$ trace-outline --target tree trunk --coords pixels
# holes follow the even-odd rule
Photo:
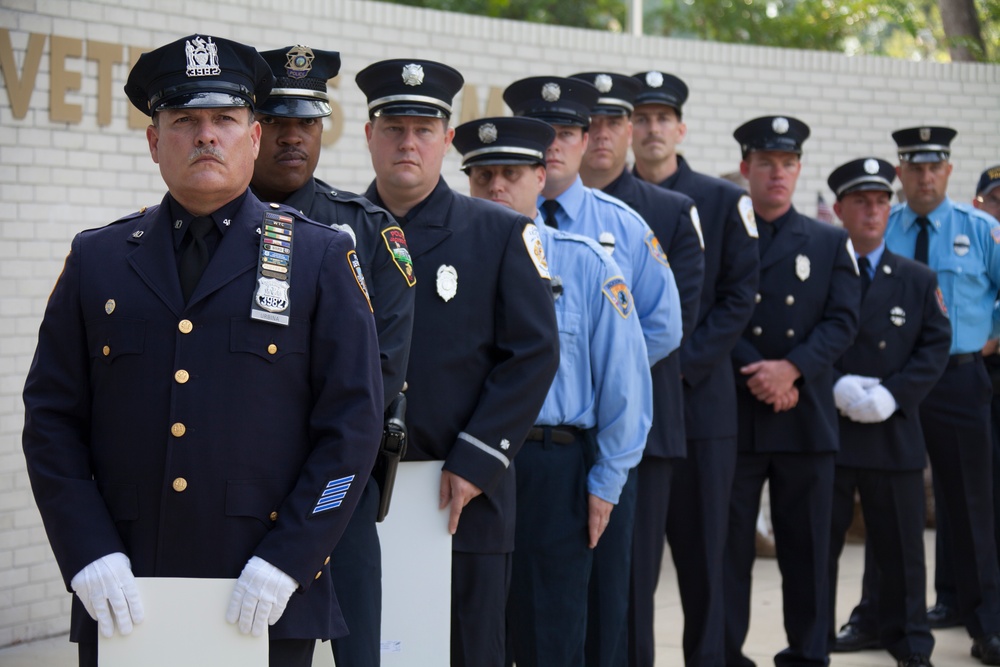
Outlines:
[[[942,22],[952,61],[984,61],[985,48],[974,0],[938,0]]]

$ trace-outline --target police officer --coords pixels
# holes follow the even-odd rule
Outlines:
[[[551,123],[557,135],[547,153],[547,180],[539,202],[547,225],[591,237],[610,251],[623,272],[626,284],[632,291],[652,367],[678,347],[683,332],[678,291],[665,254],[654,232],[637,213],[619,200],[584,185],[580,176],[580,169],[588,143],[591,112],[601,95],[595,86],[579,79],[544,76],[517,80],[504,91],[504,99],[515,115],[535,118]],[[614,665],[626,659],[629,578],[637,486],[636,474],[631,473],[603,539],[595,551],[588,616],[587,664]]]
[[[898,130],[892,135],[897,145],[900,163],[897,170],[907,202],[892,209],[886,234],[886,246],[894,252],[927,264],[937,273],[952,328],[951,356],[944,374],[921,406],[920,417],[937,489],[936,505],[947,524],[959,614],[973,639],[972,655],[986,664],[1000,664],[1000,581],[994,537],[989,411],[992,389],[980,352],[991,333],[994,304],[1000,283],[1000,222],[968,205],[956,203],[945,195],[951,170],[950,144],[957,132],[951,128],[926,126]]]
[[[680,353],[685,401],[685,427],[687,439],[687,459],[677,461],[670,490],[670,510],[666,523],[666,534],[671,545],[685,619],[683,647],[687,666],[716,665],[723,663],[723,624],[722,557],[727,527],[729,499],[736,458],[736,414],[735,383],[729,355],[752,313],[758,278],[757,230],[751,200],[742,188],[724,180],[693,171],[677,147],[687,133],[682,111],[688,95],[687,85],[675,75],[653,70],[632,75],[640,84],[632,117],[633,133],[634,175],[666,189],[686,194],[695,201],[703,238],[705,270],[695,330],[685,337]],[[653,616],[636,614],[631,666],[651,667],[653,663]],[[647,609],[652,609],[652,590],[647,594]]]
[[[826,665],[828,628],[827,575],[835,453],[838,447],[836,411],[832,391],[833,364],[851,344],[858,327],[859,294],[858,271],[847,232],[799,214],[790,203],[801,167],[800,154],[810,129],[800,120],[785,116],[768,116],[747,121],[733,133],[742,150],[741,174],[747,179],[760,235],[760,282],[755,310],[731,357],[738,373],[737,396],[739,427],[737,464],[732,492],[725,565],[726,664],[753,665],[742,651],[749,624],[751,576],[755,552],[755,529],[762,487],[768,480],[778,562],[783,576],[785,629],[789,645],[774,658],[777,665]]]
[[[588,146],[580,169],[583,182],[621,200],[638,212],[651,227],[669,259],[680,293],[684,337],[689,336],[697,318],[704,268],[702,241],[697,209],[690,198],[637,179],[627,168],[626,161],[632,136],[631,114],[640,85],[634,78],[610,72],[589,72],[572,76],[593,84],[602,93],[592,111]],[[685,457],[684,394],[681,384],[679,348],[651,369],[654,386],[654,414],[652,427],[641,462],[636,471],[637,493],[629,601],[629,661],[634,663],[637,650],[647,654],[652,665],[654,595],[662,563],[673,466]],[[636,636],[639,628],[644,630],[643,637]]]
[[[404,234],[392,217],[360,196],[338,190],[313,176],[321,151],[323,119],[331,114],[326,82],[340,72],[340,53],[298,45],[262,52],[277,81],[268,98],[258,106],[258,119],[262,126],[261,151],[256,160],[251,188],[263,200],[282,202],[314,220],[342,228],[352,236],[374,312],[382,366],[384,405],[388,406],[402,389],[410,347],[415,277]],[[379,503],[379,487],[373,475],[331,561],[334,581],[350,635],[330,642],[338,664],[378,665],[380,660],[381,559],[376,520]]]
[[[891,163],[875,158],[860,158],[841,165],[830,174],[827,182],[836,194],[834,210],[851,236],[861,273],[861,321],[857,339],[835,366],[834,399],[840,413],[839,424],[840,448],[836,457],[829,568],[831,624],[834,618],[839,557],[854,514],[855,493],[860,494],[868,541],[880,578],[877,632],[872,633],[903,667],[929,666],[934,641],[927,623],[925,594],[926,580],[923,543],[925,446],[918,419],[920,403],[945,369],[951,338],[951,327],[942,308],[935,274],[924,265],[888,252],[883,237],[889,214],[895,170]]]
[[[75,237],[63,272],[50,297],[24,393],[26,420],[23,441],[32,487],[66,585],[74,591],[71,639],[80,643],[80,664],[97,665],[96,632],[128,634],[144,613],[132,577],[238,578],[228,610],[217,610],[243,632],[261,636],[269,624],[270,665],[311,665],[314,641],[346,634],[331,583],[329,558],[366,484],[381,434],[382,391],[376,333],[369,302],[352,263],[353,245],[348,235],[302,218],[297,210],[262,203],[248,190],[261,133],[252,111],[273,86],[270,68],[253,48],[218,37],[191,35],[140,56],[124,88],[132,104],[152,118],[146,133],[150,151],[169,190],[162,203]]]
[[[976,195],[972,202],[974,207],[987,213],[995,219],[1000,220],[1000,191],[997,190],[1000,185],[1000,165],[996,165],[983,171],[977,184],[976,191]]]
[[[642,452],[651,417],[652,389],[644,341],[628,289],[614,260],[591,239],[545,226],[536,203],[545,183],[545,152],[556,132],[546,122],[524,117],[485,118],[458,126],[454,143],[464,156],[463,169],[469,174],[471,195],[500,203],[536,220],[552,279],[557,318],[560,323],[560,368],[535,424],[518,456],[516,545],[508,610],[509,663],[530,667],[583,664],[588,584],[593,554],[629,474]]]
[[[454,193],[440,176],[441,165],[455,131],[448,127],[452,100],[464,81],[455,69],[433,61],[401,59],[377,62],[357,73],[356,82],[367,98],[370,121],[364,127],[376,177],[365,196],[390,211],[406,232],[415,264],[427,277],[417,282],[411,356],[408,372],[408,460],[444,460],[441,482],[442,508],[450,501],[449,531],[453,534],[451,665],[503,665],[505,636],[504,619],[514,534],[515,482],[512,461],[536,418],[558,366],[558,336],[548,272],[532,220],[493,204]]]

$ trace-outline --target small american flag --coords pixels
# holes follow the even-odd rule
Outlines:
[[[816,217],[820,222],[833,223],[835,218],[834,212],[831,206],[827,204],[822,194],[823,193],[817,193],[817,210]]]

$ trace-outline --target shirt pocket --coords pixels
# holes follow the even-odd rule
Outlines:
[[[290,356],[307,354],[309,343],[308,321],[292,317],[288,326],[279,326],[246,318],[234,318],[231,322],[231,335],[230,350],[235,353],[248,353],[272,363],[276,363]]]
[[[587,356],[587,350],[583,342],[588,333],[580,330],[582,319],[581,314],[571,311],[567,311],[557,308],[556,312],[559,337],[560,367],[560,375],[564,371],[568,373],[578,373],[583,369],[588,369],[590,365]]]
[[[982,301],[984,293],[991,289],[983,258],[975,253],[973,248],[964,257],[951,254],[938,262],[937,267],[939,282],[952,318],[958,318],[958,306],[965,305],[972,309]]]
[[[116,360],[125,355],[142,354],[144,347],[146,322],[142,320],[123,318],[114,318],[91,321],[86,324],[88,347],[88,352],[91,358],[107,365],[113,364]]]

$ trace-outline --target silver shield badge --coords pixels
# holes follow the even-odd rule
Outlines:
[[[440,297],[446,302],[450,301],[457,294],[457,271],[453,266],[447,265],[440,265],[437,271],[436,284],[437,291]]]
[[[931,128],[919,128],[919,134],[920,140],[925,142],[930,140],[931,136]]]
[[[555,102],[559,100],[561,96],[561,87],[556,83],[550,82],[543,85],[541,95],[544,100],[548,102]]]
[[[288,298],[289,286],[288,281],[278,280],[272,278],[260,277],[258,280],[258,288],[254,298],[258,306],[267,311],[272,312],[281,312],[287,309],[289,302]]]
[[[964,234],[959,234],[954,238],[953,245],[953,249],[956,255],[961,257],[966,255],[970,252],[970,237]]]
[[[402,79],[405,85],[412,86],[418,86],[422,84],[424,80],[424,72],[421,65],[412,63],[404,66],[402,72]]]
[[[906,320],[905,311],[900,307],[897,306],[890,309],[889,320],[897,327],[902,327]]]
[[[799,254],[795,260],[795,275],[803,282],[809,278],[811,270],[811,263],[809,257]]]

